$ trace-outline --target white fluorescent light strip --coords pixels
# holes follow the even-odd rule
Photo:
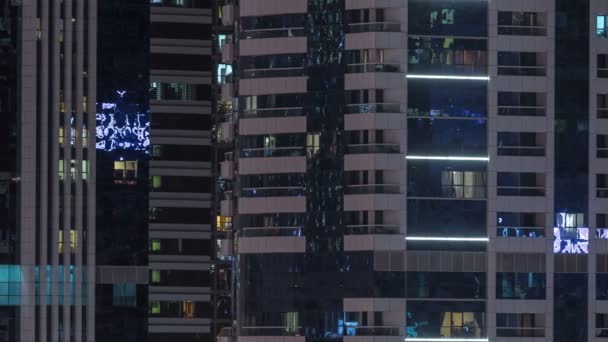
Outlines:
[[[487,342],[490,340],[486,338],[473,338],[469,339],[465,338],[405,338],[405,341],[418,342]]]
[[[423,75],[409,74],[405,76],[407,77],[405,78],[417,79],[426,79],[449,80],[470,80],[485,81],[489,81],[491,77],[487,76],[467,76],[445,75]]]
[[[491,159],[488,157],[476,157],[454,156],[406,156],[406,159],[411,160],[435,160],[458,161],[488,161]]]
[[[477,238],[457,237],[415,237],[411,236],[404,238],[408,241],[444,241],[467,242],[488,242],[489,238],[485,237],[481,238]]]

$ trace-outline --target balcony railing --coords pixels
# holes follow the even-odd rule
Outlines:
[[[362,225],[347,225],[346,229],[345,234],[350,235],[375,235],[373,234],[382,235],[391,235],[400,234],[400,225],[375,224],[364,224]]]
[[[546,116],[546,108],[543,106],[498,106],[498,115],[509,116]]]
[[[347,73],[360,73],[381,72],[388,72],[393,73],[400,72],[400,66],[397,64],[372,63],[371,63],[362,63],[358,64],[349,64],[347,67]]]
[[[543,66],[536,66],[502,65],[498,65],[498,75],[511,76],[546,76],[546,66],[542,65]]]
[[[242,188],[241,193],[242,197],[272,197],[305,196],[305,187],[257,187],[255,188]]]
[[[497,186],[497,196],[512,196],[541,197],[545,196],[545,188],[543,187],[508,186],[507,186]]]
[[[359,184],[357,185],[347,185],[345,191],[346,194],[396,194],[400,193],[400,184]]]
[[[302,227],[292,227],[286,226],[288,227],[245,227],[241,228],[241,235],[244,237],[267,237],[272,236],[279,237],[302,236]]]
[[[241,33],[241,39],[256,39],[273,38],[296,37],[301,37],[306,36],[306,31],[304,27],[294,27],[290,28],[282,28],[268,29],[250,30],[246,30]]]
[[[350,144],[346,146],[346,154],[362,154],[385,153],[400,153],[400,146],[396,144],[378,143],[380,144]]]
[[[534,36],[545,36],[547,30],[545,26],[532,26],[510,25],[498,25],[498,35],[513,35]]]
[[[396,22],[368,22],[366,23],[357,23],[349,24],[349,33],[377,32],[401,32],[401,24]]]
[[[295,327],[273,326],[251,326],[249,327],[241,327],[240,329],[239,336],[303,336],[304,332],[302,327]]]
[[[405,106],[399,103],[363,103],[359,104],[350,104],[346,105],[346,114],[357,114],[380,113],[401,113],[405,111]]]
[[[256,69],[249,69],[241,71],[241,79],[262,78],[285,77],[297,77],[305,75],[304,69],[301,67],[294,67],[292,68],[278,68]]]
[[[541,227],[508,227],[502,226],[497,228],[497,232],[496,237],[524,237],[528,238],[545,237],[545,228]]]
[[[278,107],[276,108],[268,108],[250,109],[246,109],[242,111],[240,116],[243,118],[263,118],[278,117],[282,117],[303,116],[303,107]]]
[[[267,157],[289,157],[306,156],[306,151],[305,147],[275,147],[271,148],[245,148],[241,150],[241,158]]]
[[[499,156],[523,156],[540,157],[545,156],[545,146],[499,146],[497,151]]]

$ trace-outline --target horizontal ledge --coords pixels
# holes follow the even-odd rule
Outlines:
[[[406,237],[405,240],[410,241],[441,241],[472,242],[488,242],[490,238],[484,237],[475,238],[459,237],[417,237],[409,236],[411,237]]]
[[[482,161],[486,162],[490,160],[490,158],[489,157],[457,156],[423,156],[409,155],[405,157],[407,158],[405,159],[412,160],[435,160],[458,161]]]
[[[407,342],[487,342],[490,341],[486,338],[473,338],[469,339],[465,338],[405,338],[404,340]]]
[[[407,77],[405,78],[415,79],[425,79],[448,80],[468,80],[485,81],[489,81],[491,77],[487,76],[469,76],[447,75],[427,75],[413,74],[409,74],[405,76]]]

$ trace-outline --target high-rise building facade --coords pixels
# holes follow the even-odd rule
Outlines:
[[[212,257],[211,195],[213,187],[211,172],[211,0],[131,0],[127,1],[59,0],[0,0],[0,113],[2,117],[0,148],[0,341],[103,341],[202,342],[212,341],[214,261]]]
[[[2,87],[0,109],[3,119],[1,181],[2,214],[0,224],[2,240],[0,274],[0,341],[90,341],[94,340],[95,218],[95,184],[94,180],[95,140],[90,138],[90,133],[95,126],[96,78],[96,0],[44,1],[29,0],[15,1],[0,1],[0,31]]]
[[[149,259],[149,296],[150,316],[148,322],[149,342],[212,342],[213,294],[212,224],[211,208],[213,188],[211,143],[212,83],[212,0],[150,0],[150,121],[151,125],[149,223],[150,254]]]
[[[608,103],[608,2],[597,0],[540,0],[518,1],[452,0],[364,1],[351,0],[225,1],[218,10],[222,20],[218,38],[222,57],[217,80],[220,86],[218,136],[220,157],[218,226],[232,231],[219,242],[221,255],[235,253],[235,334],[238,340],[343,340],[468,341],[597,341],[608,335],[608,221],[608,179],[606,163]]]

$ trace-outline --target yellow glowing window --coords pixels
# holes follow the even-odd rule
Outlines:
[[[183,304],[183,317],[189,319],[191,319],[195,318],[195,305],[193,302],[189,301],[184,301]]]
[[[61,146],[64,142],[64,129],[65,128],[61,127],[59,129],[59,143]]]
[[[226,216],[216,216],[216,229],[219,231],[225,231],[231,229],[232,223],[232,217]]]
[[[154,314],[159,314],[161,313],[161,309],[160,302],[152,302],[151,305],[151,313]]]
[[[138,168],[137,161],[114,161],[114,182],[121,184],[135,184],[137,179],[137,172]]]
[[[76,249],[77,243],[77,233],[74,229],[70,230],[70,253],[74,253]],[[63,253],[64,249],[63,230],[59,230],[58,243],[58,247],[59,253]]]
[[[309,158],[313,157],[319,153],[320,141],[320,133],[311,133],[307,135],[307,155]]]

